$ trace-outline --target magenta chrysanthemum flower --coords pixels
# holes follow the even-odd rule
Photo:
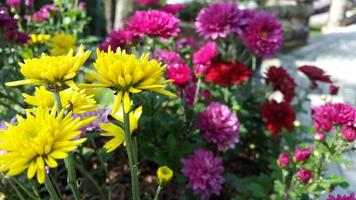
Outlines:
[[[134,33],[138,35],[145,35],[155,37],[160,37],[165,38],[173,37],[177,36],[180,31],[179,27],[180,20],[172,14],[157,10],[149,10],[147,11],[136,11],[133,17],[130,18],[127,22],[128,28]]]
[[[177,85],[182,87],[186,85],[189,82],[190,78],[190,68],[185,64],[179,63],[177,64],[169,65],[166,71],[168,79],[174,80],[173,81],[173,83]]]
[[[237,33],[240,31],[239,22],[241,15],[241,11],[238,7],[238,4],[231,2],[223,2],[211,4],[207,7],[202,9],[199,13],[196,20],[195,24],[200,35],[206,39],[210,38],[215,39],[219,37],[225,38],[229,33]]]
[[[161,9],[162,11],[176,15],[180,12],[185,8],[186,8],[187,5],[183,3],[178,3],[176,4],[168,4],[161,7]]]
[[[137,2],[144,5],[152,5],[157,4],[161,1],[159,0],[136,0],[136,2]]]
[[[19,0],[7,0],[6,2],[7,6],[15,8],[18,8],[20,5],[21,1]]]
[[[199,114],[198,119],[198,126],[202,131],[203,136],[208,142],[216,144],[218,147],[219,151],[225,152],[229,149],[233,149],[239,141],[239,122],[237,117],[235,113],[230,110],[228,106],[222,104],[217,102],[213,102],[207,106],[205,111]]]
[[[199,49],[193,56],[193,62],[195,69],[195,73],[198,74],[205,74],[211,64],[212,59],[218,55],[219,53],[217,49],[217,44],[214,42],[208,42]]]
[[[197,149],[195,153],[187,158],[182,160],[183,167],[181,172],[188,177],[188,187],[190,188],[203,199],[208,199],[214,194],[219,195],[222,188],[222,184],[224,181],[222,174],[224,170],[222,163],[222,159],[219,157],[215,157],[211,151],[206,150],[202,149]]]
[[[298,177],[300,181],[305,183],[309,181],[311,178],[313,174],[311,170],[307,169],[303,169],[305,168],[301,169],[297,172]]]
[[[163,62],[168,65],[177,64],[185,63],[184,62],[182,58],[181,58],[179,54],[173,51],[165,50],[156,50],[155,53],[156,54],[159,61]]]
[[[281,167],[288,167],[290,164],[290,156],[288,152],[286,152],[282,154],[278,157],[277,162],[277,164]]]
[[[295,162],[299,163],[300,162],[304,162],[308,160],[310,158],[311,154],[311,147],[306,147],[308,148],[296,148],[294,154],[294,158]]]
[[[135,39],[135,38],[134,34],[130,31],[126,29],[120,29],[116,30],[113,30],[109,35],[99,46],[100,49],[106,51],[110,45],[111,49],[112,49],[116,50],[118,47],[122,48],[126,48],[128,44],[134,41]]]
[[[331,194],[329,194],[327,199],[325,200],[356,200],[356,198],[355,193],[351,193],[350,195],[343,195],[339,194],[336,196],[335,196]]]
[[[356,139],[356,119],[355,122],[352,124],[351,125],[347,125],[343,126],[342,130],[342,134],[346,141],[351,142],[355,141]]]
[[[254,53],[264,58],[268,57],[276,53],[278,49],[282,46],[283,38],[283,31],[282,26],[278,19],[270,14],[266,12],[257,12],[254,18],[249,23],[244,30],[243,37],[244,44]]]
[[[355,123],[356,115],[356,108],[355,110],[352,106],[342,103],[326,103],[328,104],[313,107],[313,113],[312,117],[314,121],[314,126],[317,130],[322,131],[331,131],[334,125],[345,126],[349,126],[354,124]]]

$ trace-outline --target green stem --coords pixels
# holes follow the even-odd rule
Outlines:
[[[60,199],[56,191],[55,190],[53,185],[48,175],[46,175],[45,180],[45,186],[50,195],[52,200],[60,200]]]
[[[193,106],[198,100],[198,99],[200,88],[201,83],[201,79],[199,76],[197,83],[195,94],[194,99],[194,103]]]
[[[76,183],[77,178],[76,177],[75,167],[74,166],[73,155],[70,153],[67,158],[64,159],[64,160],[68,175],[67,178],[67,182],[69,186],[72,191],[75,200],[79,200],[80,198],[80,193]],[[57,104],[57,114],[61,112],[62,108],[61,100],[59,91],[55,91],[57,92],[53,92],[55,100]]]
[[[161,185],[159,185],[156,191],[156,193],[154,199],[154,200],[158,200],[158,198],[162,188]]]
[[[255,71],[257,67],[257,61],[256,56],[252,55],[252,70],[254,70]]]
[[[132,199],[133,200],[139,200],[140,198],[139,192],[138,173],[137,162],[135,162],[135,153],[133,148],[134,148],[131,138],[130,128],[129,113],[125,113],[124,105],[122,105],[123,109],[124,123],[124,130],[125,136],[126,148],[128,156],[130,168],[131,176]]]
[[[24,185],[23,187],[23,184],[16,179],[15,178],[11,178],[13,182],[14,180],[15,184],[19,186],[31,199],[37,199],[31,192],[30,193]]]
[[[69,154],[67,158],[64,160],[65,164],[68,174],[67,178],[67,182],[72,191],[75,200],[80,200],[80,193],[76,183],[76,173],[75,171],[73,158],[72,154]]]

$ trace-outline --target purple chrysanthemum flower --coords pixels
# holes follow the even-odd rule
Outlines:
[[[239,121],[235,113],[230,110],[228,106],[222,104],[217,102],[213,102],[208,105],[205,111],[199,114],[198,119],[198,126],[202,131],[203,137],[209,142],[213,143],[217,145],[219,150],[224,152],[229,149],[233,149],[239,141]]]
[[[202,199],[208,199],[214,194],[219,195],[221,190],[224,179],[222,175],[224,169],[222,165],[222,159],[219,157],[215,157],[211,151],[206,150],[202,149],[197,149],[195,153],[187,158],[182,160],[183,165],[182,172],[184,175],[188,177],[188,187],[192,189],[195,193],[200,195]]]
[[[18,8],[20,5],[21,1],[19,0],[7,0],[6,2],[7,6],[15,8]]]
[[[105,40],[99,46],[100,49],[106,51],[110,45],[111,49],[115,50],[119,47],[122,48],[126,48],[128,44],[132,42],[136,39],[133,33],[130,31],[126,29],[120,29],[116,30],[113,30]]]
[[[283,31],[282,26],[278,19],[274,16],[266,12],[261,11],[256,13],[253,19],[248,24],[243,31],[242,40],[243,38],[244,43],[253,53],[258,55],[264,58],[268,57],[276,53],[278,49],[282,46],[283,38]]]
[[[184,48],[188,46],[192,49],[194,49],[198,47],[198,43],[197,43],[196,39],[195,39],[191,37],[184,37],[180,39],[176,42],[176,49],[179,51],[183,50]]]
[[[168,65],[176,64],[180,64],[184,63],[183,59],[181,58],[179,54],[173,51],[165,50],[156,50],[155,53],[156,54],[159,61],[163,62]]]
[[[339,194],[336,196],[335,196],[331,194],[329,194],[327,200],[356,200],[356,198],[355,193],[351,193],[350,195],[343,195]]]
[[[139,35],[145,35],[153,37],[161,37],[166,39],[172,36],[174,37],[177,36],[180,31],[179,27],[180,20],[172,14],[157,10],[150,10],[146,11],[136,11],[133,17],[130,18],[127,22],[128,27],[134,34]]]
[[[237,4],[232,2],[223,2],[211,4],[207,7],[202,9],[199,13],[196,20],[195,24],[200,35],[206,39],[210,38],[215,39],[219,37],[225,38],[229,33],[236,33],[240,32],[239,21],[242,13]]]
[[[178,3],[176,4],[168,4],[161,7],[161,9],[162,11],[176,15],[180,12],[185,8],[186,8],[187,5],[183,3]]]
[[[98,110],[81,114],[73,115],[76,117],[81,117],[79,118],[88,117],[97,116],[97,119],[85,127],[84,126],[81,130],[83,135],[84,133],[98,131],[100,130],[99,125],[100,124],[109,122],[107,118],[111,111],[106,109],[98,109]]]
[[[317,130],[322,131],[331,131],[334,125],[351,125],[354,123],[356,116],[356,108],[355,110],[352,106],[342,103],[326,103],[328,104],[313,107],[313,113],[312,117],[314,121],[314,126]]]

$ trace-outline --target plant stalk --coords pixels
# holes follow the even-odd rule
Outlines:
[[[49,176],[46,173],[45,182],[45,186],[50,195],[51,199],[54,200],[60,200],[60,199],[56,191],[55,190],[53,185],[51,181]]]
[[[201,79],[199,76],[197,83],[195,94],[194,99],[194,101],[193,106],[198,100],[200,90],[201,80]]]
[[[68,175],[67,176],[67,182],[70,188],[71,189],[75,200],[80,200],[80,193],[76,183],[77,178],[76,177],[76,173],[74,165],[73,157],[71,153],[69,153],[68,157],[64,159],[64,160]],[[57,114],[61,112],[62,108],[60,95],[59,91],[55,91],[57,92],[53,92],[55,100],[57,104]]]
[[[162,188],[161,185],[159,185],[156,191],[155,195],[154,200],[158,200],[160,198],[158,198]]]
[[[131,174],[131,184],[132,196],[132,200],[138,200],[140,199],[139,188],[138,175],[138,171],[137,160],[134,158],[136,157],[130,131],[130,126],[129,113],[125,113],[124,104],[122,104],[124,120],[124,128],[126,147],[127,153],[129,161],[130,170]]]

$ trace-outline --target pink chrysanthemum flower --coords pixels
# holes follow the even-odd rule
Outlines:
[[[283,31],[282,26],[278,19],[270,14],[262,11],[263,12],[257,12],[254,17],[244,29],[243,38],[244,43],[253,53],[258,55],[264,58],[268,57],[276,53],[278,49],[282,46],[283,38]]]
[[[198,119],[198,126],[202,131],[203,136],[208,142],[216,144],[218,147],[219,151],[225,152],[229,149],[233,149],[239,141],[239,121],[235,113],[230,110],[228,106],[222,104],[217,102],[213,102],[207,106],[205,111],[199,114]]]
[[[179,54],[173,51],[165,50],[156,50],[155,53],[157,55],[157,59],[162,62],[163,62],[168,65],[177,64],[185,63],[184,62],[182,58],[181,58]]]
[[[134,33],[138,35],[145,35],[153,37],[161,37],[166,39],[170,37],[176,37],[180,31],[179,27],[180,20],[172,14],[157,10],[149,10],[147,11],[136,11],[133,17],[130,18],[127,22],[128,28]]]
[[[168,79],[174,80],[173,81],[174,84],[182,87],[186,85],[189,81],[190,79],[190,69],[186,64],[182,63],[176,63],[178,64],[173,64],[168,66],[166,71]]]
[[[214,194],[219,195],[222,188],[222,184],[224,181],[222,174],[224,170],[222,163],[222,159],[219,157],[215,157],[211,151],[206,150],[202,149],[197,149],[195,153],[187,158],[182,160],[183,167],[181,172],[188,177],[188,187],[190,188],[203,199],[208,199]]]
[[[178,3],[176,4],[168,4],[161,7],[161,9],[162,11],[176,15],[181,12],[184,8],[186,8],[187,5],[183,3]]]
[[[314,121],[314,126],[317,130],[322,131],[331,131],[334,125],[344,126],[348,125],[349,126],[354,124],[356,117],[356,111],[352,106],[342,103],[326,103],[328,104],[313,107],[313,113],[312,117]]]
[[[241,15],[241,11],[238,7],[238,4],[231,2],[223,2],[211,4],[207,7],[202,9],[199,13],[196,20],[195,24],[200,35],[206,39],[210,38],[215,39],[219,37],[224,38],[230,33],[237,33],[240,31],[239,22]]]
[[[211,64],[212,59],[218,55],[219,53],[217,49],[217,44],[214,42],[208,42],[199,49],[193,56],[193,62],[195,69],[195,73],[198,74],[205,74]]]

